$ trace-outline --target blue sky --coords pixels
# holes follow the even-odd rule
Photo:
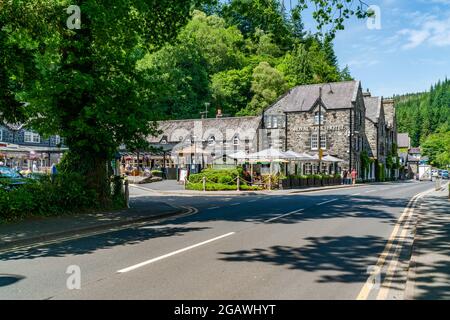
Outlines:
[[[450,77],[450,0],[366,0],[367,5],[375,5],[380,8],[381,18],[381,29],[371,29],[367,27],[367,21],[354,18],[346,22],[346,29],[338,33],[335,42],[335,50],[341,66],[349,65],[352,74],[356,79],[361,80],[364,89],[369,88],[373,95],[388,97],[392,95],[429,90],[430,86],[446,76]],[[311,27],[310,14],[305,13],[305,23],[307,27]]]

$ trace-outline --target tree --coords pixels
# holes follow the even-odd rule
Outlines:
[[[211,88],[213,97],[217,107],[221,107],[224,113],[233,115],[245,108],[252,95],[250,91],[251,89],[252,68],[248,66],[240,70],[231,70],[218,73],[214,75],[213,74]]]
[[[262,62],[253,70],[251,90],[254,95],[247,107],[238,113],[240,115],[258,115],[265,108],[275,101],[281,94],[285,92],[287,88],[284,79],[283,74],[272,67],[266,62]]]
[[[221,71],[239,68],[242,62],[242,57],[241,48],[244,44],[243,36],[235,25],[227,27],[224,20],[216,15],[208,16],[204,13],[199,11],[194,11],[192,19],[181,32],[178,38],[178,42],[182,45],[195,44],[199,49],[202,55],[205,59],[208,65],[209,73],[213,74]]]
[[[151,121],[157,119],[158,115],[152,112],[152,89],[144,87],[144,74],[136,69],[136,63],[148,53],[156,50],[175,37],[182,26],[188,21],[193,1],[135,0],[131,6],[128,0],[116,0],[112,10],[110,1],[100,0],[79,0],[78,4],[81,10],[81,29],[68,29],[65,23],[69,16],[65,13],[71,2],[67,0],[56,1],[46,0],[0,2],[0,20],[3,24],[0,48],[7,48],[7,56],[2,55],[2,68],[7,68],[7,83],[2,85],[9,89],[7,97],[13,96],[17,103],[28,103],[21,110],[30,120],[31,125],[43,134],[60,134],[70,149],[68,168],[86,175],[88,185],[98,191],[100,203],[107,205],[111,196],[106,165],[120,144],[139,140],[155,132],[155,128]],[[1,95],[3,110],[5,103],[5,94]],[[10,55],[16,51],[21,57]]]
[[[450,163],[450,130],[445,132],[438,132],[429,136],[422,145],[422,150],[424,155],[428,156],[432,165],[442,168],[446,168]]]

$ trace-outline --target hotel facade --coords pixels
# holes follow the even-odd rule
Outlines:
[[[337,167],[332,167],[329,163],[321,162],[306,163],[301,173],[308,174],[323,172],[334,173],[355,168],[360,179],[375,180],[377,176],[377,170],[385,170],[385,176],[395,178],[395,173],[386,169],[386,156],[396,143],[395,107],[392,100],[373,96],[368,91],[364,93],[360,81],[341,82],[298,86],[292,89],[263,111],[261,115],[253,117],[222,117],[219,110],[217,118],[167,121],[159,122],[160,135],[148,139],[155,146],[170,146],[171,154],[169,166],[182,167],[194,164],[204,167],[211,164],[222,165],[235,163],[231,155],[241,152],[248,154],[271,148],[287,151],[317,155],[321,148],[323,155],[330,155],[343,160]],[[363,168],[364,155],[370,159],[370,165]]]

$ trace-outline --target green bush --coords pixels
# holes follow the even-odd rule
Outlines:
[[[84,177],[74,173],[56,176],[53,182],[49,176],[43,176],[36,180],[31,180],[26,184],[10,191],[0,188],[0,222],[11,221],[21,219],[32,216],[53,216],[67,213],[78,212],[82,210],[99,208],[96,199],[98,199],[97,195],[95,191],[87,188]]]
[[[189,176],[189,183],[202,183],[204,176],[207,183],[216,183],[236,186],[236,179],[238,176],[242,177],[242,169],[217,170],[213,169],[204,169],[201,173],[197,174],[193,174]],[[241,181],[241,185],[245,182]]]
[[[234,191],[238,190],[236,185],[231,185],[216,183],[206,183],[205,186],[206,191]],[[186,185],[186,189],[190,190],[203,191],[203,184],[201,183],[190,183]],[[246,191],[257,190],[261,190],[262,188],[258,186],[257,186],[240,185],[240,190]]]

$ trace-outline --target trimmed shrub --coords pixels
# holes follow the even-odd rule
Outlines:
[[[78,212],[82,210],[93,209],[97,209],[98,205],[97,201],[98,197],[95,191],[87,188],[84,177],[78,174],[72,173],[56,176],[53,182],[49,176],[43,176],[36,180],[31,180],[24,185],[9,191],[0,187],[0,222],[12,221],[34,216],[52,216],[69,213]]]

